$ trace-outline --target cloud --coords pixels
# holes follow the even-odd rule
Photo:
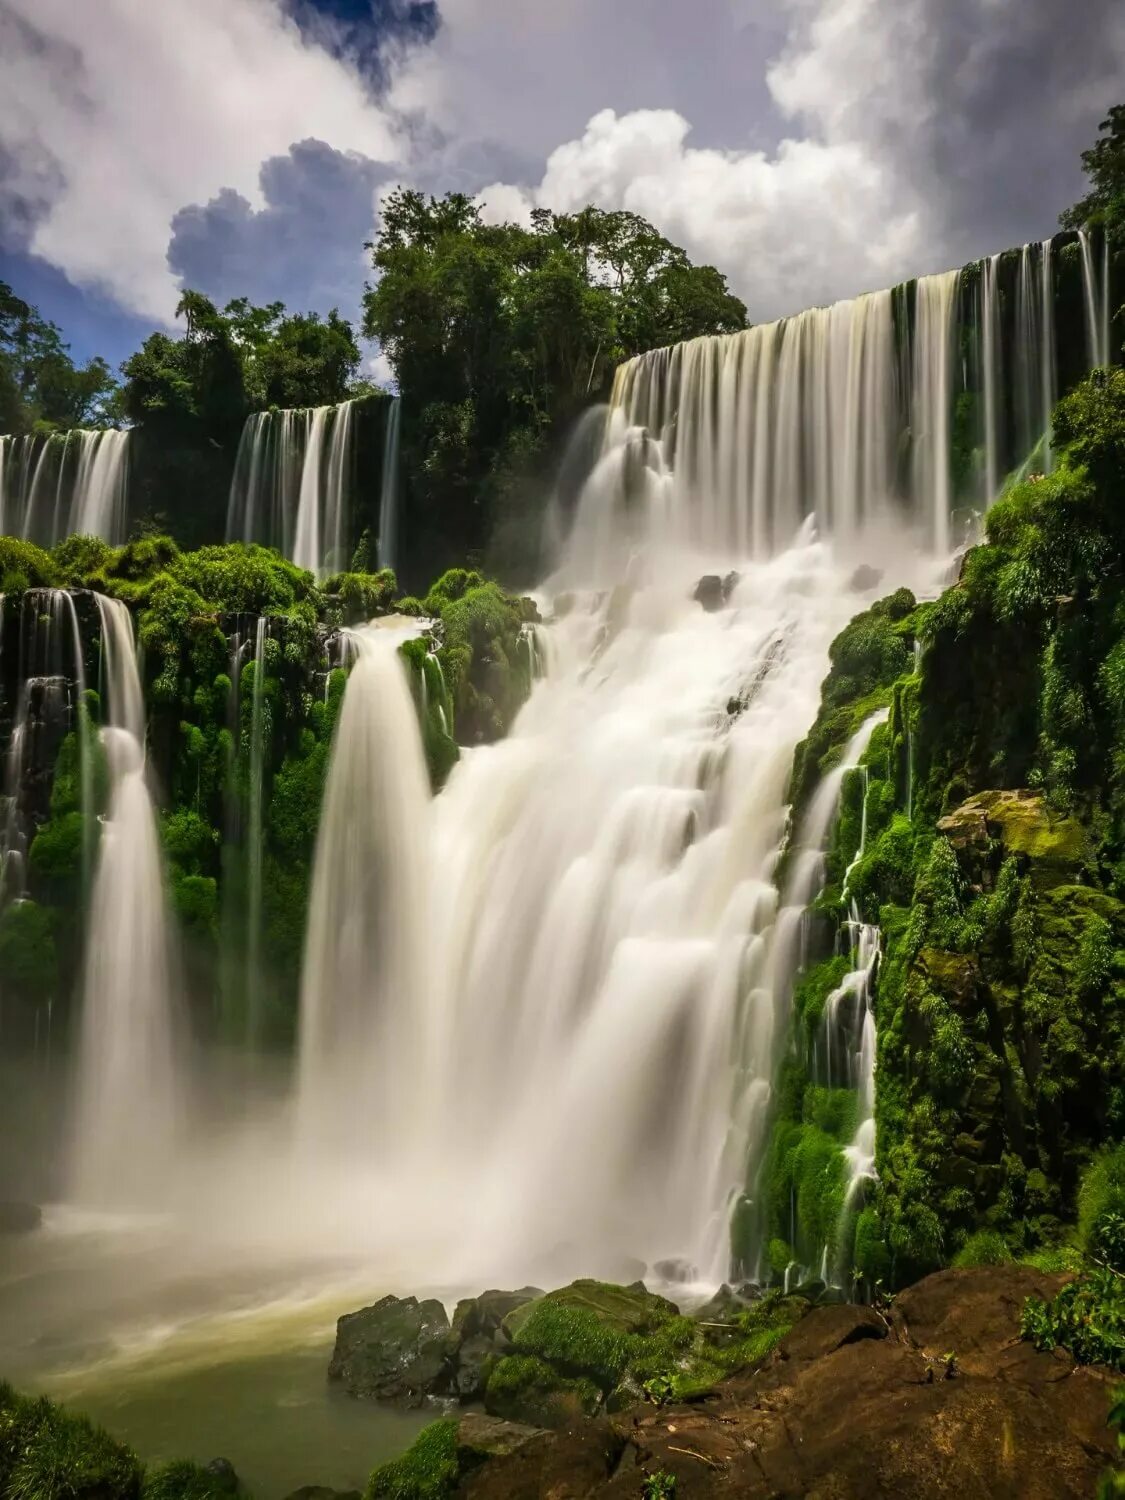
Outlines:
[[[224,188],[204,205],[192,205],[179,210],[173,218],[167,263],[186,285],[204,292],[220,304],[243,294],[260,303],[281,300],[293,307],[326,310],[334,306],[356,318],[368,259],[362,246],[374,233],[376,188],[387,176],[389,168],[356,153],[338,151],[320,140],[305,140],[265,162],[260,171],[260,209],[236,191]]]
[[[626,208],[650,220],[697,260],[716,264],[749,301],[751,315],[756,321],[884,283],[896,267],[921,251],[918,216],[910,204],[897,205],[877,164],[853,143],[826,144],[808,140],[784,139],[774,153],[722,151],[688,145],[689,122],[673,111],[636,111],[622,117],[607,109],[593,118],[580,138],[554,150],[542,180],[531,192],[498,183],[480,192],[487,218],[523,216],[536,204],[571,212],[589,201],[605,208]]]
[[[713,145],[693,128],[701,101],[692,96],[681,109],[599,109],[580,132],[551,151],[541,178],[500,180],[481,191],[490,217],[526,212],[534,203],[567,211],[586,201],[640,212],[693,255],[722,268],[759,319],[943,267],[1052,231],[1059,211],[1081,193],[1080,150],[1089,144],[1125,73],[1125,9],[1118,0],[1082,0],[1060,38],[1057,0],[788,0],[780,5],[748,0],[739,11],[743,28],[769,12],[784,28],[756,70],[770,102],[756,105],[761,128],[775,131],[771,139],[737,146],[739,110],[728,94],[726,132],[717,121],[715,98],[702,104]],[[443,51],[439,45],[412,67],[413,87],[442,80]],[[491,0],[461,0],[447,7],[445,55],[451,53],[458,14],[492,10]],[[567,15],[585,14],[581,0],[572,0]],[[711,14],[712,34],[723,35],[721,19]]]
[[[71,0],[0,0],[0,143],[20,171],[6,191],[37,207],[26,247],[61,268],[73,281],[108,291],[127,309],[168,320],[179,290],[165,256],[173,214],[186,202],[203,202],[225,187],[261,209],[260,164],[310,137],[372,160],[392,159],[398,152],[396,129],[353,63],[309,42],[275,0],[192,0],[191,5],[113,0],[77,5]]]

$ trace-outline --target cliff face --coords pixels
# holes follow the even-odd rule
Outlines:
[[[957,1256],[1047,1254],[1075,1219],[1078,1177],[1096,1149],[1125,1134],[1125,511],[1125,371],[1097,373],[1059,406],[1054,427],[1063,462],[1051,477],[1033,475],[992,509],[985,542],[965,555],[957,582],[930,605],[900,594],[857,617],[837,641],[817,723],[795,759],[795,814],[856,727],[881,702],[890,710],[857,771],[847,774],[805,971],[796,991],[794,1056],[784,1067],[774,1142],[763,1178],[749,1187],[768,1201],[775,1271],[791,1260],[814,1266],[818,1239],[865,1280],[902,1283]],[[819,1048],[828,1002],[851,965],[842,951],[856,923],[877,925],[882,952],[874,983],[876,1180],[845,1204],[846,1150],[856,1113],[847,1089],[826,1078]]]

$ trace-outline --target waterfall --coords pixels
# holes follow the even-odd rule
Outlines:
[[[152,1199],[170,1170],[181,1107],[182,1080],[177,1059],[174,978],[166,917],[163,866],[154,812],[145,777],[143,696],[136,663],[131,616],[122,602],[99,595],[97,601],[101,621],[104,719],[102,739],[110,774],[110,807],[103,829],[88,921],[74,1120],[72,1186],[78,1201],[118,1207]]]
[[[876,1140],[875,1103],[876,1030],[871,994],[881,953],[879,927],[861,922],[853,903],[847,929],[852,942],[853,967],[841,986],[826,1002],[826,1025],[836,1029],[841,1027],[841,1011],[846,1003],[851,1009],[843,1029],[846,1037],[846,1086],[856,1089],[858,1122],[852,1139],[844,1152],[847,1174],[841,1220],[837,1230],[836,1284],[850,1284],[853,1269],[846,1259],[853,1246],[848,1234],[849,1225],[860,1207],[862,1185],[876,1178],[875,1162]]]
[[[368,1153],[373,1143],[394,1141],[396,1150],[405,1152],[420,1115],[429,1107],[425,1011],[428,1003],[425,874],[428,864],[429,782],[413,698],[399,650],[403,632],[375,625],[345,633],[353,661],[335,734],[315,853],[301,994],[298,1105],[299,1128],[304,1149],[329,1147],[342,1157]]]
[[[1052,239],[1046,238],[1041,242],[1040,251],[1040,430],[1042,434],[1044,472],[1050,472],[1054,465],[1052,440],[1053,412],[1057,399],[1055,316],[1055,295]]]
[[[924,502],[928,498],[930,510],[929,541],[939,554],[950,550],[952,377],[954,362],[954,315],[961,274],[955,271],[921,278],[917,281],[914,344],[914,395],[912,416],[914,495]]]
[[[633,541],[665,541],[762,557],[791,545],[806,514],[846,535],[884,512],[893,496],[897,440],[895,350],[891,292],[879,292],[725,337],[702,338],[626,362],[617,372],[611,403],[619,418],[617,438],[632,429],[659,443],[666,475],[648,498],[634,507],[627,529]],[[604,561],[610,516],[601,515],[601,526],[582,529]],[[600,511],[601,500],[588,488],[585,500]]]
[[[246,1037],[252,1050],[261,1043],[261,982],[264,760],[264,685],[268,631],[268,618],[262,615],[256,622],[251,714],[248,797],[249,809],[246,854],[247,903],[246,958],[245,988],[246,992]]]
[[[378,568],[393,568],[397,565],[398,547],[398,515],[399,511],[401,398],[396,396],[392,400],[386,419],[381,479],[378,546]]]
[[[1002,359],[1002,341],[1000,337],[998,275],[1000,256],[996,253],[981,264],[980,320],[982,381],[983,389],[983,433],[985,457],[985,504],[990,506],[998,496],[1000,487],[1000,458],[1001,445],[999,393],[1003,383]]]
[[[246,420],[240,440],[228,501],[227,538],[274,547],[294,562],[322,576],[347,567],[351,532],[352,469],[354,400],[336,405],[252,413]]]
[[[64,434],[0,436],[0,533],[19,536],[50,548],[65,536],[76,533],[97,536],[117,546],[125,540],[128,522],[127,503],[129,431],[110,429],[74,429]]]
[[[1103,235],[1103,252],[1100,277],[1095,261],[1093,244],[1088,230],[1078,230],[1081,260],[1088,357],[1090,367],[1102,367],[1110,363],[1109,314],[1109,282],[1108,239]]]

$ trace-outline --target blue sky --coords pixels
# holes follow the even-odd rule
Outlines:
[[[377,229],[380,195],[396,183],[479,193],[492,217],[523,216],[538,204],[569,210],[589,201],[642,212],[697,259],[720,265],[758,320],[1045,235],[1082,187],[1078,160],[1125,79],[1125,7],[1117,0],[1086,0],[1068,11],[1065,45],[1060,45],[1057,0],[692,0],[551,0],[149,0],[0,0],[0,275],[59,324],[80,358],[99,351],[116,364],[155,326],[172,326],[175,302],[186,284],[223,301],[234,295],[356,315],[366,271],[363,243]]]

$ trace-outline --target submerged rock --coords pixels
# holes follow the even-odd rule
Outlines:
[[[0,1200],[0,1233],[11,1234],[30,1233],[42,1226],[42,1210],[35,1204],[13,1200]]]
[[[420,1406],[427,1396],[444,1387],[448,1374],[447,1338],[451,1328],[443,1305],[434,1298],[420,1302],[415,1298],[387,1296],[372,1306],[339,1318],[335,1345],[329,1368],[329,1379],[340,1382],[348,1393],[359,1398],[391,1402],[410,1407]]]
[[[847,585],[851,592],[866,592],[877,587],[883,577],[883,570],[868,564],[860,564],[854,570]]]

